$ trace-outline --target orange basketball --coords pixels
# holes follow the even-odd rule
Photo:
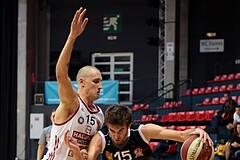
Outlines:
[[[207,140],[206,143],[203,143],[203,141],[201,141],[197,135],[193,135],[195,136],[191,136],[182,144],[180,152],[181,158],[183,160],[213,160],[214,158],[214,150],[213,146],[209,146],[209,144]]]

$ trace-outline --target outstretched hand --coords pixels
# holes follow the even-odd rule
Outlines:
[[[79,152],[80,154],[80,152],[77,142],[75,141],[74,140],[69,134],[69,131],[67,131],[64,136],[64,141],[67,146],[72,150],[75,152]]]
[[[206,140],[208,140],[209,145],[212,146],[214,145],[212,144],[214,144],[212,140],[208,134],[208,133],[203,130],[199,128],[195,128],[197,129],[189,134],[191,135],[198,134],[201,141],[202,140],[205,144]]]
[[[73,151],[75,155],[75,157],[79,157],[75,159],[86,160],[87,160],[88,156],[87,150],[85,149],[83,149],[80,151],[78,144],[69,134],[69,131],[67,131],[64,136],[64,142],[72,151],[73,149]]]
[[[75,39],[76,38],[84,31],[86,26],[88,22],[88,18],[84,18],[86,11],[86,9],[83,9],[81,6],[80,9],[76,11],[75,15],[72,21],[71,26],[70,35],[69,35],[70,37]]]

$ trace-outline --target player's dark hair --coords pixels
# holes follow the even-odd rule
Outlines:
[[[105,112],[105,121],[107,124],[120,125],[127,125],[127,127],[130,123],[131,125],[132,119],[132,112],[130,108],[124,105],[116,104],[117,105],[113,105],[107,108],[107,110]]]

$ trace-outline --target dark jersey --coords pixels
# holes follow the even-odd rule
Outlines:
[[[152,153],[151,149],[148,144],[149,143],[145,138],[142,133],[141,130],[142,125],[134,124],[132,124],[132,125],[128,132],[128,137],[125,143],[120,146],[114,144],[108,132],[108,128],[106,126],[102,128],[99,132],[100,136],[101,134],[103,144],[102,153],[103,160],[150,160]]]

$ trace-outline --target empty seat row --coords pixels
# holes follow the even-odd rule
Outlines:
[[[170,102],[166,102],[161,106],[156,107],[156,109],[164,109],[175,108],[181,106],[182,106],[182,101],[168,101]]]
[[[217,97],[211,98],[213,99],[206,97],[208,98],[204,98],[204,100],[200,103],[194,104],[197,106],[203,106],[216,105],[220,105],[221,103],[221,105],[225,103],[225,97]],[[240,96],[231,96],[232,99],[237,103],[239,103],[240,101]]]
[[[181,131],[185,131],[183,130],[189,129],[200,128],[204,130],[205,130],[207,126],[205,125],[201,125],[203,126],[178,126],[177,125],[176,130]]]
[[[200,128],[204,130],[205,130],[207,126],[205,125],[197,126],[189,125],[187,126],[176,126],[176,130],[181,131],[188,129]],[[170,126],[161,126],[167,129],[170,129],[172,127]]]
[[[178,107],[182,105],[182,101],[168,101],[170,102],[166,102],[161,106],[156,107],[156,109],[162,109],[173,108]],[[131,108],[132,111],[143,110],[149,110],[150,106],[149,104],[134,104]]]
[[[138,120],[134,120],[134,122],[157,122],[159,119],[159,114],[151,114],[145,115],[145,114],[140,116],[142,117]]]
[[[180,96],[188,96],[192,94],[192,95],[207,94],[221,92],[229,91],[233,91],[237,90],[240,91],[240,83],[239,83],[235,86],[234,84],[230,84],[224,85],[226,84],[219,86],[211,86],[198,88],[194,88],[191,90],[192,89],[187,89],[185,93]]]
[[[215,115],[218,110],[202,110],[200,111],[194,111],[178,112],[170,112],[170,113],[166,115],[162,115],[161,121],[160,122],[164,123],[168,122],[172,123],[173,122],[188,122],[199,121],[197,122],[206,121],[210,121],[213,116]]]
[[[240,73],[232,73],[230,74],[216,75],[213,80],[206,81],[209,83],[218,82],[230,80],[236,80],[240,79]]]
[[[148,110],[150,106],[149,104],[134,104],[132,108],[131,106],[131,110],[133,111],[142,110]]]

